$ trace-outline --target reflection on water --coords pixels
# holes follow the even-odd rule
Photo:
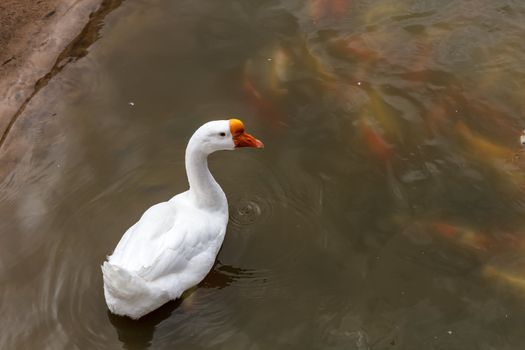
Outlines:
[[[161,322],[170,317],[177,317],[176,308],[192,309],[192,295],[197,288],[214,288],[219,289],[227,287],[233,282],[245,276],[249,276],[253,273],[235,267],[224,265],[217,261],[208,276],[200,283],[198,287],[186,291],[180,299],[166,303],[165,305],[138,320],[133,320],[127,317],[123,317],[107,312],[108,318],[111,323],[117,330],[119,339],[123,344],[125,349],[147,349],[150,347],[154,334],[156,328]],[[184,309],[182,312],[188,311]]]
[[[524,221],[525,155],[519,137],[523,128],[525,73],[523,44],[525,5],[514,1],[324,0],[254,1],[127,0],[105,17],[103,28],[96,22],[90,32],[101,37],[79,42],[79,54],[43,87],[21,115],[1,151],[0,207],[2,243],[0,247],[0,348],[91,349],[149,349],[194,348],[245,349],[289,348],[358,349],[519,349],[525,341],[520,325],[525,321]],[[183,155],[188,137],[204,121],[232,116],[240,117],[266,145],[263,152],[234,151],[211,156],[210,167],[229,198],[230,218],[227,235],[214,271],[196,288],[137,322],[108,314],[104,301],[100,265],[124,232],[148,207],[186,189]]]
[[[108,319],[118,332],[118,338],[123,344],[123,348],[132,350],[133,349],[137,350],[150,348],[151,343],[156,328],[159,323],[171,316],[173,311],[180,305],[181,301],[177,300],[178,301],[170,301],[158,309],[142,318],[139,320],[133,320],[129,318],[115,315],[108,311]]]

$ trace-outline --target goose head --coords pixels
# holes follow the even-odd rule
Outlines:
[[[194,142],[200,150],[207,154],[222,150],[232,150],[243,147],[263,148],[264,146],[262,142],[244,131],[244,124],[238,119],[231,119],[227,120],[221,120],[208,122],[199,128],[192,137],[190,142]]]

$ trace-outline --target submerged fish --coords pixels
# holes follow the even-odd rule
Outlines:
[[[260,86],[256,86],[255,79],[260,76],[253,73],[252,61],[248,61],[245,66],[243,77],[242,88],[250,104],[255,110],[259,114],[269,121],[275,126],[283,122],[284,114],[278,107],[274,101],[281,94],[272,93],[274,86],[266,80],[266,84],[262,84],[264,79]]]
[[[408,234],[416,236],[422,234],[427,235],[427,237],[435,237],[446,241],[458,246],[470,249],[484,255],[499,253],[506,253],[520,251],[525,248],[525,236],[520,232],[508,232],[501,230],[482,230],[462,224],[457,224],[452,221],[442,220],[433,220],[427,221],[410,218],[395,217],[399,224],[404,225]]]
[[[484,157],[488,157],[498,159],[504,159],[511,160],[515,152],[509,148],[495,143],[475,133],[462,122],[461,121],[456,124],[456,131],[470,147],[470,150],[480,156]]]
[[[525,190],[525,157],[521,157],[521,152],[495,143],[473,132],[463,123],[461,121],[455,126],[458,133],[469,146],[469,151],[481,161],[487,163],[496,170],[498,171],[504,182],[512,184],[521,190]]]
[[[497,268],[489,265],[484,267],[483,272],[486,276],[494,277],[511,285],[519,288],[525,291],[525,271],[521,274],[507,272],[503,270]]]
[[[403,2],[399,1],[393,1],[385,0],[383,1],[371,1],[369,10],[364,12],[364,21],[365,25],[372,25],[395,16],[398,15],[402,15],[406,13],[407,7]]]
[[[431,230],[447,240],[450,240],[460,245],[479,250],[487,250],[493,243],[491,239],[487,234],[468,228],[463,227],[440,221],[435,221],[430,224]]]
[[[286,88],[282,85],[289,79],[290,71],[290,67],[292,64],[292,60],[289,54],[282,48],[278,48],[274,53],[270,60],[271,64],[271,68],[269,76],[269,85],[272,91],[276,95],[283,95],[288,92]]]
[[[396,110],[390,104],[386,102],[382,95],[382,92],[378,90],[368,89],[368,95],[369,99],[366,108],[374,117],[379,123],[385,132],[389,137],[396,138],[398,142],[403,140],[403,131],[398,122],[396,114]]]
[[[498,282],[501,282],[522,292],[525,292],[525,265],[522,256],[522,252],[518,255],[514,254],[508,255],[495,259],[483,267],[482,273],[485,277],[490,278]]]
[[[369,151],[382,161],[386,162],[390,160],[393,154],[393,147],[387,142],[385,140],[377,128],[370,123],[365,121],[361,123],[361,131],[366,145]]]
[[[359,63],[376,61],[382,58],[379,52],[370,45],[362,35],[354,35],[346,37],[341,37],[328,41],[328,49],[334,54],[343,58],[358,61]]]
[[[348,10],[351,0],[312,0],[310,4],[312,18],[316,23],[324,19],[330,19],[341,20],[345,18],[348,12]]]
[[[450,129],[451,121],[451,114],[450,109],[446,100],[444,101],[439,101],[439,103],[434,103],[429,105],[429,107],[425,109],[425,115],[424,115],[426,130],[433,136],[442,132],[448,133]]]

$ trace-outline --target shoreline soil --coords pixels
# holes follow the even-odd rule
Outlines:
[[[66,63],[60,62],[65,59],[64,52],[84,31],[89,22],[93,20],[93,15],[105,7],[113,8],[114,2],[120,4],[121,0],[11,0],[0,0],[0,148],[1,148],[17,118],[23,111],[24,107],[39,89],[46,84],[56,67]]]

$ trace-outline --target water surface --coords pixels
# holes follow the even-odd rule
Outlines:
[[[525,321],[524,155],[519,140],[525,112],[525,4],[511,0],[385,1],[254,1],[128,0],[106,17],[92,44],[82,43],[84,51],[54,76],[27,107],[2,150],[0,277],[0,348],[5,349],[405,349],[520,349],[525,342],[522,327]],[[128,228],[146,208],[187,189],[183,158],[186,141],[202,122],[234,116],[243,120],[249,132],[264,141],[266,149],[216,153],[210,159],[210,167],[229,198],[231,220],[215,269],[198,287],[137,322],[110,315],[104,303],[100,265]]]

